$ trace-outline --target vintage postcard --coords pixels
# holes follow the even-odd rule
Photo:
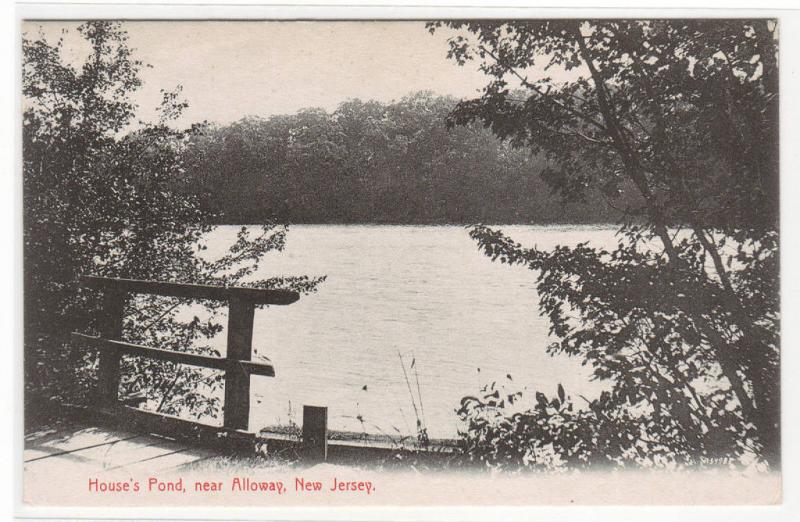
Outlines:
[[[782,502],[779,253],[779,54],[781,24],[779,18],[573,18],[382,20],[222,20],[24,19],[20,29],[24,290],[24,431],[21,502],[31,508],[284,508],[302,506],[774,505]]]

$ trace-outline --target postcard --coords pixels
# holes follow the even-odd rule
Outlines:
[[[369,20],[28,18],[21,21],[21,157],[24,283],[22,504],[41,508],[219,508],[652,505],[774,505],[782,503],[779,85],[779,17],[721,18],[571,17]]]

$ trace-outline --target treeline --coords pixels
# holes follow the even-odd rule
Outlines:
[[[264,118],[250,117],[226,126],[212,126],[192,139],[186,151],[187,169],[180,189],[200,197],[203,206],[214,213],[219,224],[254,224],[272,218],[291,223],[386,223],[411,224],[460,223],[582,223],[615,222],[620,215],[598,194],[589,194],[586,201],[564,205],[540,176],[547,161],[513,148],[479,125],[448,127],[445,121],[457,102],[453,99],[420,92],[393,103],[353,100],[342,103],[332,114],[320,109],[304,109],[295,114]]]

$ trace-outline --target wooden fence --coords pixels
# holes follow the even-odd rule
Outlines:
[[[380,447],[349,441],[329,441],[327,421],[328,411],[326,407],[304,406],[302,434],[299,441],[286,437],[263,437],[249,431],[250,391],[250,376],[255,375],[272,377],[276,374],[273,365],[251,361],[255,306],[263,304],[287,305],[299,300],[299,294],[293,291],[200,285],[85,276],[83,280],[85,286],[103,291],[103,302],[98,337],[75,332],[71,335],[75,341],[98,350],[100,355],[97,386],[98,408],[76,408],[75,414],[88,421],[185,440],[192,440],[219,450],[252,452],[257,443],[265,443],[275,448],[292,450],[309,463],[328,460],[351,461],[388,459],[409,451],[390,446]],[[120,362],[123,355],[131,355],[225,371],[224,385],[223,424],[221,428],[169,415],[146,411],[127,405],[119,396]],[[129,343],[122,340],[124,309],[132,294],[148,294],[200,300],[224,301],[229,304],[226,357],[216,357],[161,349]],[[449,459],[450,447],[434,451],[411,452],[430,460]]]
[[[224,385],[223,425],[226,430],[248,431],[250,403],[250,375],[275,376],[273,365],[251,361],[254,314],[255,307],[262,304],[287,305],[299,300],[299,294],[293,291],[186,284],[86,276],[83,280],[85,286],[103,291],[102,316],[100,320],[100,336],[96,337],[74,332],[73,339],[100,350],[97,392],[100,406],[106,409],[119,409],[120,360],[123,355],[131,355],[225,371]],[[122,341],[122,329],[124,308],[131,294],[145,294],[176,297],[191,299],[224,301],[228,303],[227,347],[225,357],[216,357],[161,349],[133,344]]]

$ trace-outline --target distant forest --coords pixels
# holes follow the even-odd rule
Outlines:
[[[597,191],[588,191],[584,201],[564,204],[543,179],[548,162],[495,137],[490,130],[477,125],[448,127],[447,119],[458,100],[421,91],[392,103],[352,100],[343,103],[332,113],[310,107],[292,115],[246,118],[226,126],[211,125],[192,137],[185,151],[186,170],[178,182],[180,191],[199,197],[203,207],[214,214],[217,224],[256,224],[271,219],[293,223],[377,223],[406,224],[531,223],[607,223],[619,221],[619,208],[626,206],[624,194],[611,201]]]

